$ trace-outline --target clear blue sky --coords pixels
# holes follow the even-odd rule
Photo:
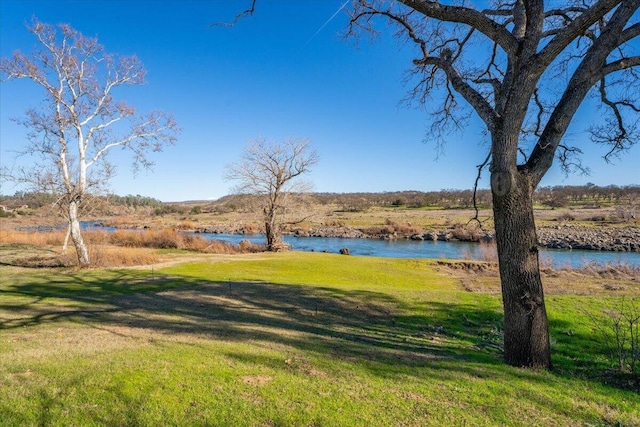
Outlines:
[[[318,192],[372,192],[410,190],[468,189],[474,184],[476,167],[487,155],[480,127],[476,125],[451,136],[442,153],[431,143],[423,142],[429,126],[429,115],[399,103],[409,88],[402,81],[411,64],[413,49],[384,34],[373,41],[365,37],[358,42],[340,37],[346,27],[347,17],[344,11],[327,23],[345,0],[259,0],[255,14],[230,27],[210,27],[213,22],[230,21],[250,4],[250,0],[223,1],[219,0],[0,0],[0,55],[7,56],[17,49],[28,52],[35,46],[35,40],[25,27],[33,16],[46,23],[67,23],[88,36],[96,36],[107,52],[124,55],[137,54],[148,71],[146,85],[121,91],[121,97],[141,111],[156,109],[172,112],[183,130],[176,145],[154,155],[155,170],[132,176],[129,159],[116,157],[119,173],[110,185],[114,194],[139,194],[169,201],[217,198],[229,193],[233,184],[222,180],[224,166],[238,159],[246,142],[261,136],[276,140],[292,136],[310,137],[321,158],[309,176]],[[580,185],[592,182],[598,185],[624,185],[640,183],[637,167],[640,150],[637,146],[613,164],[604,163],[605,148],[591,145],[580,124],[589,122],[589,116],[597,113],[584,107],[569,138],[584,150],[583,162],[593,170],[590,176],[573,175],[567,178],[554,166],[540,185]],[[32,82],[14,81],[0,85],[0,165],[11,165],[14,161],[11,152],[25,143],[25,129],[10,121],[42,101],[42,93]],[[11,195],[16,188],[4,183],[0,192]],[[488,177],[483,178],[482,186],[488,188]]]

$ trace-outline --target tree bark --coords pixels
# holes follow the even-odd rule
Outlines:
[[[81,266],[86,267],[90,265],[90,261],[88,252],[82,236],[78,215],[78,202],[74,200],[69,202],[69,222],[71,238],[75,247],[78,258],[78,261]]]
[[[549,330],[539,266],[538,244],[533,212],[532,196],[535,186],[525,172],[516,172],[512,174],[504,172],[492,172],[493,206],[504,312],[504,356],[506,363],[515,366],[552,369],[550,350]]]
[[[264,209],[265,219],[265,225],[266,247],[266,251],[277,251],[278,247],[279,239],[277,226],[276,221],[276,215],[274,209],[271,207]]]
[[[274,249],[274,245],[276,241],[274,230],[274,225],[272,221],[268,220],[265,223],[266,246],[266,251],[273,251]]]
[[[69,223],[67,227],[67,232],[66,230],[65,238],[63,243],[62,252],[65,253],[67,252],[69,239],[70,238],[71,228],[71,224]]]

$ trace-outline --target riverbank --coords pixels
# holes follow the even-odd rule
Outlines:
[[[537,231],[540,246],[549,249],[570,249],[623,252],[640,252],[640,228],[634,227],[615,228],[611,227],[590,227],[567,225],[539,227]],[[362,228],[346,226],[323,226],[306,229],[299,228],[286,230],[285,234],[301,237],[396,240],[401,239],[432,241],[457,241],[468,242],[495,241],[495,234],[491,231],[483,231],[476,227],[468,227],[458,226],[447,229],[422,231],[414,229],[408,226],[403,229],[392,225],[380,228]],[[229,224],[217,224],[213,226],[197,228],[191,231],[198,233],[225,234],[255,234],[255,229],[247,230],[242,226],[229,226]]]
[[[467,209],[432,209],[372,208],[362,212],[346,212],[337,210],[336,206],[311,206],[304,216],[304,222],[286,225],[283,232],[286,235],[305,237],[359,239],[465,242],[495,241],[490,210],[480,210],[479,215],[481,223],[469,220],[475,216],[475,211]],[[535,214],[540,248],[640,253],[640,224],[637,219],[621,220],[612,207],[593,209],[536,209]],[[141,210],[130,214],[101,216],[87,219],[87,223],[121,230],[168,229],[197,233],[228,234],[251,236],[264,232],[258,215],[248,211],[219,214],[208,212],[185,214],[154,215],[150,212]],[[41,214],[2,219],[3,229],[28,229],[61,226],[59,218],[43,211]]]

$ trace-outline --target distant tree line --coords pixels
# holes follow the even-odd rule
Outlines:
[[[571,204],[590,203],[596,206],[603,204],[635,204],[640,202],[640,185],[633,185],[623,186],[611,185],[601,187],[591,183],[581,186],[552,186],[538,188],[534,196],[535,202],[552,207],[559,207],[571,205]]]
[[[365,192],[345,193],[315,193],[310,195],[315,202],[322,205],[337,205],[341,211],[358,212],[377,207],[464,209],[472,208],[474,204],[474,194],[472,190],[443,189],[439,191],[424,192],[418,191],[407,191],[372,193]],[[556,186],[540,187],[534,195],[534,203],[552,208],[581,204],[588,204],[596,207],[603,204],[640,204],[640,185],[617,186],[611,185],[602,187],[591,184],[582,186]],[[246,194],[225,196],[208,205],[204,210],[220,212],[245,211],[251,211],[256,204],[252,197]],[[475,205],[481,209],[489,209],[492,205],[491,191],[487,189],[479,189],[475,195]]]
[[[407,191],[374,193],[315,193],[314,198],[321,204],[337,204],[345,211],[357,212],[373,207],[394,207],[417,208],[431,207],[448,209],[453,208],[469,208],[473,206],[473,190],[459,190],[447,189],[433,192]],[[490,190],[477,190],[476,195],[476,205],[481,208],[487,208],[491,206],[491,195]]]
[[[124,196],[114,195],[107,196],[108,202],[112,205],[129,207],[133,208],[144,207],[161,208],[164,204],[159,200],[154,198],[137,195],[128,195]]]
[[[35,209],[55,203],[56,199],[54,195],[42,192],[30,192],[18,191],[12,196],[0,194],[0,204],[8,208],[13,209],[25,205],[31,208]]]
[[[343,211],[355,212],[364,211],[370,208],[379,207],[465,209],[474,207],[474,195],[472,190],[443,189],[439,191],[424,192],[418,191],[406,191],[371,193],[362,192],[350,193],[315,193],[310,195],[311,199],[320,205],[336,205]],[[564,207],[575,205],[591,205],[595,207],[603,205],[640,205],[640,185],[619,186],[615,185],[601,186],[589,183],[581,186],[550,186],[538,188],[534,195],[534,203],[551,208]],[[251,195],[243,194],[225,196],[211,203],[200,203],[189,210],[177,203],[164,203],[157,199],[138,195],[112,195],[96,197],[105,205],[114,207],[119,206],[136,209],[144,207],[152,208],[154,214],[161,215],[174,213],[185,214],[197,214],[203,212],[248,212],[255,209],[256,202]],[[44,193],[19,191],[12,196],[0,195],[0,204],[10,208],[25,206],[35,209],[55,203],[54,195]],[[476,191],[476,206],[482,209],[491,208],[491,192],[487,188]]]
[[[372,207],[440,208],[449,209],[466,209],[474,206],[474,194],[472,190],[466,190],[444,189],[444,190],[428,192],[410,191],[375,193],[317,193],[313,195],[320,204],[336,204],[346,211],[362,211]],[[635,204],[640,203],[640,185],[616,186],[618,185],[598,186],[590,183],[582,186],[550,186],[538,188],[534,194],[534,203],[550,207],[563,207],[575,204],[591,204],[595,206],[603,204]],[[492,202],[491,191],[481,189],[475,193],[475,206],[482,209],[491,207]]]
[[[40,208],[44,206],[51,205],[56,202],[55,196],[51,194],[42,192],[31,192],[17,191],[13,196],[5,195],[0,195],[0,204],[12,208],[25,205],[34,209]],[[134,208],[143,207],[161,208],[164,205],[162,201],[154,198],[137,195],[128,195],[124,196],[114,195],[108,195],[106,196],[95,196],[94,199],[99,200],[104,204]]]

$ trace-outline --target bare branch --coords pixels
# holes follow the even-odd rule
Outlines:
[[[489,131],[493,131],[495,127],[495,122],[497,116],[492,106],[486,101],[482,95],[469,85],[453,66],[448,55],[445,51],[440,58],[430,57],[414,61],[415,64],[421,66],[432,65],[445,72],[454,89],[472,106],[485,123]]]
[[[504,27],[498,24],[479,11],[471,8],[456,6],[451,6],[443,5],[436,1],[410,0],[400,0],[400,2],[428,17],[437,19],[441,21],[446,22],[465,24],[472,28],[474,28],[498,44],[510,55],[514,55],[517,50],[517,41]]]
[[[559,143],[557,155],[559,163],[565,175],[568,175],[572,173],[577,172],[583,175],[590,175],[590,169],[582,164],[580,157],[583,153],[578,147],[572,147]]]
[[[620,5],[615,11],[600,34],[581,58],[562,96],[551,114],[547,123],[527,163],[528,170],[534,171],[537,183],[551,165],[557,149],[565,132],[577,110],[591,89],[595,86],[598,81],[602,81],[607,71],[613,72],[626,65],[632,66],[636,63],[633,59],[623,58],[607,66],[606,61],[612,52],[618,48],[625,26],[640,6],[640,0],[631,0]],[[602,132],[606,128],[602,126],[594,126],[591,130],[595,132],[594,138],[603,143],[606,133],[610,141],[616,148],[629,147],[626,143],[621,144],[616,132]],[[611,124],[610,118],[606,120]]]
[[[249,8],[237,14],[232,22],[219,22],[211,24],[210,26],[221,26],[232,27],[236,25],[239,20],[246,16],[250,16],[254,13],[257,0],[252,0],[251,5]]]
[[[473,206],[475,214],[473,218],[468,222],[470,223],[474,221],[477,222],[482,231],[482,222],[479,218],[479,208],[477,202],[477,193],[479,182],[481,178],[483,171],[489,163],[491,158],[491,151],[489,151],[486,158],[481,164],[477,166],[478,171],[476,177],[473,188]]]
[[[603,67],[601,71],[601,75],[604,76],[619,71],[634,67],[640,67],[640,56],[635,56],[633,57],[629,57],[620,59],[607,65]]]
[[[581,13],[565,27],[557,32],[555,36],[542,50],[536,57],[535,61],[532,65],[532,73],[541,74],[565,48],[577,38],[585,34],[590,27],[601,19],[619,4],[620,0],[600,0],[585,11]]]
[[[238,182],[236,191],[263,195],[265,200],[262,206],[268,250],[279,250],[282,246],[280,240],[281,227],[283,223],[282,217],[292,194],[306,192],[307,187],[305,183],[299,180],[300,176],[309,172],[312,166],[318,162],[319,158],[315,150],[311,149],[311,140],[299,138],[292,138],[281,143],[271,142],[261,138],[249,143],[244,150],[240,161],[227,166],[224,178],[230,180]]]

